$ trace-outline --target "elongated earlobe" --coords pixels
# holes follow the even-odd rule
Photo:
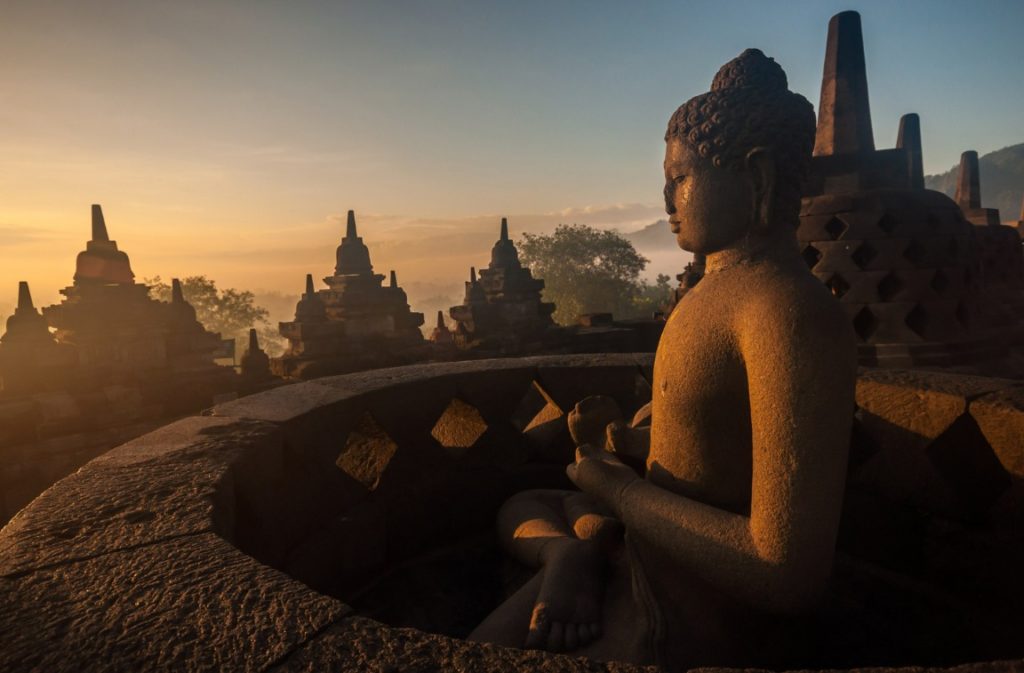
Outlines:
[[[760,231],[765,231],[771,227],[773,216],[776,175],[774,157],[769,149],[762,147],[756,147],[749,152],[745,159],[746,166],[752,178],[754,190],[753,197],[754,228]]]

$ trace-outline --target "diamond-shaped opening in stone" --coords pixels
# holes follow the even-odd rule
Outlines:
[[[452,453],[461,454],[471,447],[487,429],[487,424],[477,408],[457,398],[453,398],[432,429],[431,434],[441,445]]]
[[[336,466],[370,489],[375,488],[397,450],[398,446],[369,413],[365,413],[356,426],[350,431],[344,447],[336,460]]]
[[[877,252],[873,246],[868,242],[864,242],[852,253],[851,258],[861,269],[866,268],[869,263],[876,257]]]
[[[961,301],[958,305],[955,311],[955,315],[958,321],[966,328],[970,329],[970,314],[965,304]]]
[[[538,385],[535,381],[528,389],[514,411],[509,418],[510,423],[521,432],[532,426],[538,415],[547,410],[550,405],[548,401],[540,390]]]
[[[813,269],[821,259],[822,254],[816,247],[809,243],[804,249],[801,254],[809,269]]]
[[[889,212],[885,212],[876,224],[885,234],[891,234],[898,227],[898,221]]]
[[[843,277],[838,274],[833,274],[825,283],[835,297],[840,298],[848,292],[850,288],[849,284]]]
[[[902,289],[903,285],[897,276],[892,273],[888,273],[879,283],[877,287],[878,295],[882,301],[891,301],[894,296]]]
[[[913,309],[906,315],[905,320],[906,325],[917,335],[924,339],[928,321],[927,313],[921,305],[915,305]]]
[[[848,230],[848,225],[837,217],[832,217],[824,228],[826,232],[832,240],[838,240]]]
[[[945,273],[940,268],[934,274],[930,284],[933,290],[938,293],[941,294],[945,292],[949,285],[949,280]]]
[[[868,341],[877,328],[878,324],[878,320],[872,311],[867,307],[863,307],[854,317],[852,323],[855,331],[860,338],[864,341]]]
[[[919,265],[925,257],[926,251],[923,245],[915,239],[912,239],[903,253],[904,258],[916,265]]]

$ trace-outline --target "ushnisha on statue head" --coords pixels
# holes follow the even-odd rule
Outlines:
[[[665,188],[666,211],[680,247],[698,253],[711,254],[756,237],[792,236],[800,212],[801,183],[809,166],[814,144],[816,123],[812,105],[802,96],[789,90],[785,73],[777,63],[757,49],[748,49],[718,70],[709,92],[696,96],[678,108],[669,121],[666,133]]]

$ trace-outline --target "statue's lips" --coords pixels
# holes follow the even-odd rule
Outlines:
[[[680,223],[677,221],[671,220],[669,221],[670,227],[670,231],[674,234],[678,234],[680,229]]]

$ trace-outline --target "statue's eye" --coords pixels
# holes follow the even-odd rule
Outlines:
[[[681,175],[674,178],[673,181],[676,184],[681,184],[685,181],[686,177],[685,175]]]

